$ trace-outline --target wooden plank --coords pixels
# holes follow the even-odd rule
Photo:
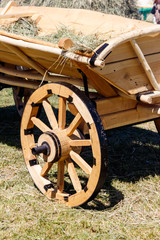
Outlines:
[[[130,43],[130,41],[123,43],[115,47],[106,59],[105,62],[108,63],[113,63],[136,58],[137,56]],[[160,34],[158,33],[156,34],[151,34],[147,36],[141,36],[140,38],[136,38],[136,40],[140,48],[142,49],[144,56],[160,52],[160,45],[155,43],[160,41]]]
[[[19,78],[13,77],[0,76],[0,82],[4,84],[6,84],[12,86],[16,86],[28,88],[33,89],[37,89],[39,87],[39,83],[35,81],[32,81]]]
[[[152,90],[153,89],[148,78],[145,73],[137,59],[130,59],[132,60],[128,60],[111,64],[106,65],[100,72],[106,79],[106,81],[108,81],[116,87],[124,92],[125,91],[130,94],[136,94],[140,92]]]
[[[137,111],[140,112],[145,113],[149,115],[155,114],[160,115],[160,105],[156,104],[157,105],[152,104],[154,105],[149,105],[149,106],[145,104],[138,104],[137,107]]]
[[[106,97],[115,96],[117,95],[116,91],[111,87],[113,86],[110,86],[104,78],[104,77],[99,75],[99,74],[96,73],[98,72],[93,71],[93,69],[88,66],[84,65],[85,64],[78,63],[76,62],[77,65],[81,70],[87,77],[88,82],[93,86],[93,88],[97,90],[100,95],[101,93],[101,95]]]
[[[137,101],[135,100],[130,99],[126,97],[116,96],[118,97],[105,98],[99,99],[95,101],[96,103],[96,108],[98,112],[99,115],[109,114],[111,113],[118,112],[126,110],[135,108],[137,104]]]
[[[103,75],[109,83],[113,83],[117,88],[120,87],[126,90],[131,94],[137,94],[135,93],[146,91],[154,89],[153,88],[150,83],[143,70],[140,70],[141,64],[137,60],[136,54],[131,46],[129,46],[129,42],[125,42],[113,47],[112,51],[105,61],[107,65],[102,70],[95,68],[98,73]],[[160,62],[160,55],[159,57],[160,50],[160,45],[156,43],[160,41],[160,35],[157,30],[157,34],[151,33],[147,36],[142,36],[135,39],[141,49],[145,58],[149,65],[158,84],[160,83],[160,72],[159,68]]]
[[[15,1],[9,1],[5,7],[3,9],[0,14],[0,18],[4,18],[6,16],[4,16],[10,8],[14,6],[18,6],[18,3]]]
[[[105,130],[107,130],[119,127],[124,126],[141,122],[150,120],[159,117],[159,115],[155,113],[151,113],[150,111],[150,114],[146,113],[146,111],[142,111],[138,112],[137,109],[132,109],[128,110],[116,113],[105,115],[101,115],[100,117],[101,119]]]
[[[150,81],[151,84],[155,90],[160,90],[160,86],[159,86],[155,77],[145,57],[139,46],[136,41],[137,40],[132,40],[130,41],[133,48],[137,55],[139,60],[142,65],[145,72]]]
[[[137,39],[142,37],[145,36],[153,36],[153,37],[158,34],[159,34],[159,27],[155,26],[152,23],[152,26],[147,26],[149,27],[145,28],[138,29],[138,27],[133,31],[129,31],[123,34],[121,33],[118,37],[108,40],[107,44],[108,44],[106,48],[99,54],[98,58],[100,59],[104,59],[111,53],[113,49],[116,49],[116,47],[121,45],[133,39]]]
[[[26,55],[18,48],[14,46],[3,43],[3,45],[9,49],[14,53],[21,59],[28,64],[34,69],[36,70],[43,75],[46,73],[46,70],[44,69],[32,59],[30,58]]]
[[[35,79],[32,81],[34,84],[34,80],[38,80],[42,81],[42,75],[38,73],[33,73],[31,68],[30,72],[29,70],[23,71],[14,69],[15,67],[13,64],[13,70],[12,68],[3,66],[0,63],[0,72],[3,73],[13,76],[19,77],[22,78],[27,78],[27,82],[29,82],[28,79]],[[83,86],[83,83],[81,79],[74,78],[70,77],[54,75],[49,75],[45,77],[45,80],[53,82],[62,82],[62,81],[71,83],[79,86]],[[38,87],[40,83],[38,83],[37,87]]]
[[[17,18],[28,17],[32,16],[36,13],[34,12],[25,12],[23,13],[24,12],[15,14],[14,13],[12,14],[6,14],[1,16],[0,14],[0,20],[3,19]]]

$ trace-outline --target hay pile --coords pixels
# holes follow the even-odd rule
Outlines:
[[[136,0],[87,0],[38,0],[17,0],[18,4],[22,6],[28,5],[37,6],[57,7],[68,8],[73,8],[88,9],[96,11],[103,12],[109,14],[113,14],[130,18],[139,19],[140,19],[140,16],[138,11],[136,7]],[[10,0],[1,0],[1,6],[4,7],[7,3]]]
[[[85,35],[76,33],[73,29],[68,29],[70,28],[64,25],[63,25],[58,28],[57,29],[54,33],[47,35],[43,36],[39,36],[38,34],[39,30],[36,24],[30,17],[25,17],[27,18],[21,18],[9,25],[8,27],[4,26],[0,26],[0,29],[7,31],[7,32],[28,37],[34,38],[50,42],[57,45],[60,39],[65,38],[71,38],[74,43],[76,45],[69,50],[74,51],[78,51],[87,53],[91,53],[95,48],[105,41],[100,39],[95,35]]]
[[[91,52],[104,41],[104,39],[100,39],[94,34],[90,35],[85,35],[77,33],[73,30],[64,25],[59,27],[54,33],[44,36],[40,36],[38,27],[33,19],[29,18],[21,18],[14,22],[8,26],[1,25],[0,28],[10,33],[21,35],[47,41],[52,43],[57,44],[61,38],[67,37],[71,39],[75,43],[75,47],[69,50],[91,53]],[[75,0],[54,0],[56,1],[48,0],[17,0],[18,4],[22,6],[28,5],[33,6],[58,7],[63,8],[73,8],[88,9],[101,12],[115,14],[127,17],[134,18],[139,18],[139,13],[135,6],[135,0],[121,0],[117,1],[113,0],[104,0],[100,1],[96,0],[79,0],[81,1]],[[1,0],[1,6],[5,6],[7,2],[6,0]],[[107,33],[108,39],[105,40],[109,40],[111,33]]]

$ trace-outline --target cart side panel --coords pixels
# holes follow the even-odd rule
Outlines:
[[[105,97],[108,97],[117,96],[117,93],[109,83],[107,83],[103,76],[101,76],[94,71],[93,70],[91,67],[84,65],[86,64],[79,63],[77,62],[76,64],[79,69],[86,75],[88,83],[101,95]]]
[[[0,45],[0,61],[2,62],[11,64],[16,65],[20,65],[32,69],[32,67],[26,60],[25,62],[25,58],[19,56],[16,52],[11,50],[10,47],[22,52],[26,57],[32,60],[41,67],[45,70],[49,70],[49,71],[54,73],[61,74],[74,77],[81,78],[80,74],[77,70],[77,68],[71,60],[55,54],[42,51],[34,49],[20,47],[12,46],[12,45],[1,42]]]
[[[111,54],[109,55],[108,56],[105,61],[106,63],[110,63],[114,62],[121,61],[128,59],[131,59],[137,57],[137,56],[132,47],[129,41],[126,42],[121,44],[115,47],[117,48],[113,49]],[[158,33],[155,34],[138,38],[136,40],[140,47],[143,51],[144,55],[147,55],[160,52],[160,45],[158,44],[157,44],[160,40],[160,34]]]
[[[131,59],[133,60],[128,60],[121,62],[114,63],[106,65],[104,69],[100,71],[103,76],[105,76],[105,78],[110,80],[116,87],[123,91],[125,91],[129,93],[130,94],[136,94],[140,92],[147,91],[152,89],[152,87],[145,73],[138,60],[139,59]]]
[[[105,67],[103,69],[97,68],[96,69],[97,72],[105,77],[107,81],[111,83],[111,84],[124,92],[131,94],[136,94],[141,92],[153,90],[153,87],[148,77],[144,68],[133,48],[130,42],[132,39],[124,43],[115,47],[106,59],[105,63]],[[147,63],[155,78],[159,86],[160,83],[160,67],[159,69],[160,61],[160,45],[156,43],[160,42],[160,33],[156,34],[153,34],[153,36],[146,36],[137,38],[136,41]]]

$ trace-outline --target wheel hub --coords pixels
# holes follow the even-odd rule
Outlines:
[[[38,146],[34,148],[32,148],[32,152],[35,156],[36,155],[40,154],[44,161],[53,163],[63,159],[66,159],[69,155],[70,149],[71,151],[68,139],[68,137],[66,136],[64,131],[58,131],[60,130],[52,132],[50,131],[41,134],[38,140]]]

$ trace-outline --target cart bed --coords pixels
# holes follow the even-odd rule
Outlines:
[[[61,49],[56,45],[51,43],[12,34],[0,31],[0,61],[6,63],[18,66],[19,65],[30,69],[34,69],[41,74],[43,80],[46,72],[50,72],[80,79],[83,79],[77,68],[79,68],[87,75],[89,83],[103,96],[114,96],[115,92],[112,86],[124,93],[128,95],[134,95],[145,91],[156,90],[160,90],[159,83],[160,82],[159,71],[160,47],[158,43],[160,36],[160,27],[152,24],[141,21],[123,18],[123,17],[108,15],[85,10],[75,9],[62,9],[38,7],[20,7],[12,6],[5,15],[0,17],[0,25],[5,21],[9,22],[13,22],[21,16],[32,15],[32,19],[37,20],[37,23],[43,34],[54,32],[57,27],[64,22],[69,27],[84,34],[97,34],[98,37],[105,40],[107,38],[102,45],[97,47],[90,56],[83,53],[75,53]],[[135,44],[138,45],[140,52],[136,53]],[[44,80],[48,80],[47,75]],[[143,63],[145,58],[145,66]],[[139,56],[141,54],[141,60]]]

